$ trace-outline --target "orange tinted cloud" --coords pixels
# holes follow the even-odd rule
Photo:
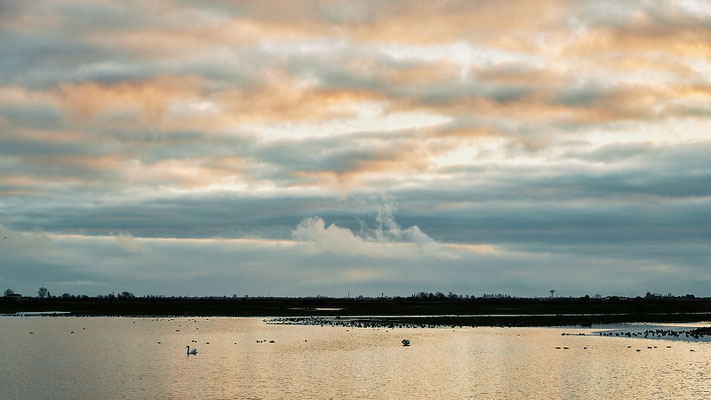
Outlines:
[[[69,115],[85,119],[91,119],[102,113],[115,113],[119,114],[126,111],[138,111],[141,118],[148,122],[154,122],[163,118],[168,110],[172,102],[193,95],[195,91],[195,78],[187,77],[163,77],[156,80],[136,83],[121,83],[110,85],[106,85],[90,82],[79,84],[60,84],[58,99],[61,106],[66,109]]]
[[[577,129],[631,121],[642,123],[705,113],[709,95],[709,30],[705,14],[672,2],[629,2],[614,8],[603,2],[550,1],[536,2],[515,1],[506,3],[463,1],[425,3],[416,1],[388,2],[313,1],[291,4],[257,1],[199,4],[167,1],[148,4],[138,12],[137,2],[88,4],[52,2],[9,9],[17,20],[36,27],[40,45],[57,36],[60,50],[72,55],[70,61],[59,53],[25,66],[32,74],[19,71],[0,90],[0,104],[13,110],[0,114],[6,137],[37,149],[37,143],[56,144],[45,158],[16,158],[17,162],[48,163],[100,171],[132,165],[127,181],[200,188],[224,182],[272,179],[273,187],[302,185],[365,186],[383,177],[415,181],[458,147],[471,148],[470,156],[459,154],[460,162],[476,163],[479,138],[500,139],[502,148],[521,146],[533,152],[567,144],[562,138],[582,140]],[[28,120],[54,106],[66,117],[50,130],[29,126]],[[312,144],[308,158],[282,154],[307,142],[284,138],[324,138]],[[20,35],[13,48],[28,42],[27,60],[39,54],[31,41]],[[8,29],[27,35],[33,27],[10,23]],[[259,153],[259,149],[276,142],[285,145],[275,151]],[[362,132],[380,136],[382,140],[358,140]],[[432,123],[411,123],[420,116],[427,116]],[[81,146],[92,146],[86,154],[74,155]],[[25,85],[45,71],[45,80]],[[343,163],[331,160],[344,153]],[[393,127],[392,119],[405,128]]]

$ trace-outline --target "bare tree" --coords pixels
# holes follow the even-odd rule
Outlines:
[[[40,287],[38,290],[38,297],[41,298],[48,298],[49,294],[49,292],[47,288],[45,287]]]
[[[128,291],[124,291],[118,295],[118,299],[131,299],[135,298],[135,295],[132,293]]]
[[[13,295],[15,293],[11,288],[10,290],[9,288],[4,291],[4,295],[5,297],[9,297]]]

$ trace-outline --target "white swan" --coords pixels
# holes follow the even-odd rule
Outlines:
[[[195,355],[197,354],[197,350],[196,348],[192,348],[191,350],[190,346],[186,346],[187,350],[187,354],[190,355]]]

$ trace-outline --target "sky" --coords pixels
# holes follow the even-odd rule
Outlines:
[[[561,296],[665,294],[711,296],[711,1],[663,1],[388,1],[342,0],[259,1],[2,0],[0,8],[0,287],[33,296],[41,285],[54,294],[104,294],[128,290],[137,295],[346,296],[409,295],[418,291],[469,294],[504,293],[516,296],[547,296],[552,288]]]

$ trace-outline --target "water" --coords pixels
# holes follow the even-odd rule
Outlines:
[[[564,328],[363,329],[336,327],[268,325],[258,318],[184,318],[168,319],[122,318],[4,318],[0,318],[0,399],[149,399],[318,398],[367,398],[390,399],[434,398],[540,398],[551,399],[628,398],[711,399],[711,343],[592,336],[596,329]],[[199,348],[197,356],[186,356],[186,345]],[[591,336],[560,336],[564,333],[585,332]],[[399,341],[409,338],[413,345],[404,348]]]

